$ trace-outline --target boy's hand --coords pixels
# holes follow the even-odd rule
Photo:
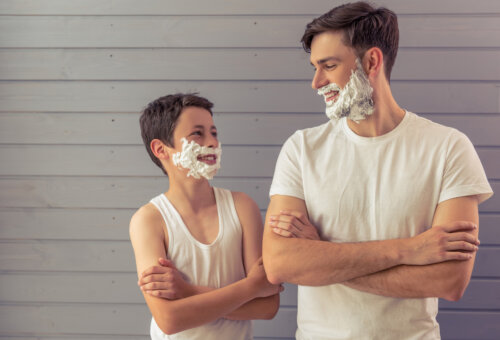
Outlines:
[[[173,300],[183,298],[194,294],[192,286],[184,280],[181,274],[174,265],[172,261],[160,257],[159,262],[160,266],[153,266],[148,268],[140,275],[138,283],[139,286],[142,291],[153,296]]]
[[[270,216],[269,226],[271,227],[273,232],[279,235],[284,237],[309,239],[314,240],[320,240],[317,230],[310,222],[304,214],[296,211],[290,211],[284,210],[278,215]]]
[[[266,297],[277,294],[283,291],[284,287],[280,284],[275,285],[270,283],[267,279],[263,264],[262,257],[255,262],[248,273],[247,278],[253,282],[253,286],[257,288],[257,297]]]

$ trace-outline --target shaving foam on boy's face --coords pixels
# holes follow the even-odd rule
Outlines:
[[[356,122],[364,119],[374,111],[374,107],[372,97],[373,90],[358,58],[356,62],[357,67],[352,72],[349,80],[342,90],[336,83],[331,83],[318,89],[318,94],[323,96],[326,104],[326,115],[331,119],[338,119],[346,117]]]
[[[172,160],[175,165],[189,170],[186,177],[192,176],[196,179],[203,177],[209,180],[213,178],[220,167],[221,151],[221,143],[215,148],[202,146],[194,142],[195,141],[188,142],[186,138],[181,138],[182,146],[182,151],[176,153],[172,155]]]

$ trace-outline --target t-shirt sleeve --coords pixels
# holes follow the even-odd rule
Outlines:
[[[493,193],[480,160],[472,144],[466,135],[454,129],[449,140],[447,152],[447,158],[439,201],[440,202],[453,198],[472,195],[477,195],[479,203],[484,201],[491,197]]]
[[[270,190],[270,196],[277,195],[283,195],[296,197],[300,199],[305,199],[304,195],[301,165],[301,157],[300,136],[299,132],[295,132],[284,144],[279,155],[276,165],[272,183]]]

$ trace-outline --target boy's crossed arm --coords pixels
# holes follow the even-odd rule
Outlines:
[[[205,287],[188,285],[174,268],[170,267],[167,271],[172,276],[172,280],[166,280],[170,283],[175,282],[178,288],[172,295],[180,297],[174,300],[157,297],[153,294],[144,293],[145,300],[157,324],[164,333],[171,334],[202,325],[222,317],[239,320],[260,318],[265,319],[272,318],[278,310],[280,285],[275,285],[268,283],[261,259],[254,260],[246,278],[219,289],[212,289]],[[156,267],[159,258],[166,258],[164,228],[162,217],[154,206],[146,205],[137,212],[133,217],[130,224],[130,235],[135,254],[138,273],[142,273],[151,267]],[[254,248],[245,242],[245,237],[249,240],[259,237],[259,231],[253,232],[248,228],[250,220],[245,216],[240,216],[244,237],[244,260],[246,269],[252,261],[260,252],[260,241]],[[151,274],[151,279],[164,274]],[[238,204],[235,198],[235,203],[239,216]]]

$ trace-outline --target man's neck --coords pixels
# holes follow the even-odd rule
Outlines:
[[[397,104],[392,95],[389,86],[388,86],[378,91],[378,96],[376,90],[374,93],[374,101],[375,105],[373,113],[357,123],[347,118],[347,123],[350,129],[359,136],[366,137],[375,137],[383,135],[391,131],[398,126],[398,125],[403,119],[405,115],[405,111]]]

